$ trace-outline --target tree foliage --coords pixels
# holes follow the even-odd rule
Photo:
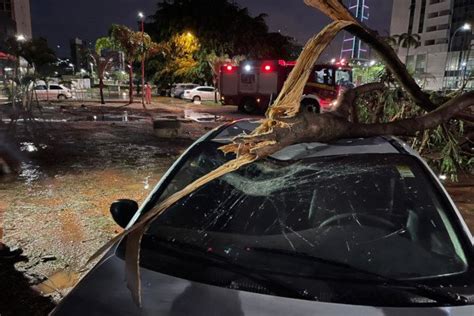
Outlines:
[[[129,72],[129,102],[133,104],[133,65],[136,61],[141,63],[142,59],[146,59],[158,53],[160,49],[159,45],[155,43],[147,33],[138,32],[134,31],[127,27],[122,25],[112,25],[110,32],[110,37],[106,40],[99,41],[99,48],[107,48],[115,50],[119,50],[124,53],[125,58]]]
[[[48,44],[46,39],[42,38],[35,38],[22,42],[13,37],[6,40],[6,51],[15,56],[20,56],[24,58],[28,63],[28,68],[33,69],[38,73],[48,72],[49,66],[54,63],[57,59],[55,54],[53,50],[49,48]]]
[[[187,0],[167,0],[158,2],[158,8],[155,14],[150,17],[151,22],[146,24],[146,29],[155,41],[163,43],[164,47],[176,47],[182,51],[188,49],[185,44],[186,34],[192,34],[199,45],[198,50],[193,52],[194,63],[189,56],[173,59],[166,55],[157,56],[151,63],[152,71],[159,74],[154,78],[162,83],[170,83],[174,81],[195,81],[208,82],[213,79],[213,71],[208,62],[209,56],[246,56],[251,59],[292,59],[296,58],[300,50],[291,38],[275,32],[270,32],[265,20],[266,14],[251,16],[247,8],[243,8],[238,5],[227,0],[201,0],[197,5],[195,1]],[[182,63],[183,69],[175,67]],[[166,66],[169,61],[173,66]]]
[[[158,3],[158,8],[155,14],[151,16],[151,23],[146,24],[146,29],[155,40],[159,42],[168,40],[178,33],[192,32],[198,38],[202,48],[209,52],[213,52],[218,55],[245,55],[250,58],[267,59],[290,58],[295,56],[295,45],[290,37],[270,32],[265,20],[267,14],[260,14],[255,17],[251,16],[247,8],[243,8],[238,5],[227,0],[201,0],[198,4],[191,0],[165,0]]]

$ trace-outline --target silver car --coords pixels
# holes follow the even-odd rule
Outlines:
[[[153,223],[143,238],[141,252],[142,308],[135,306],[124,280],[124,241],[117,243],[54,310],[53,315],[285,315],[474,315],[474,264],[473,239],[463,219],[438,179],[422,159],[405,144],[394,138],[375,137],[366,139],[341,140],[330,144],[308,143],[290,146],[271,156],[211,182],[172,206]],[[250,133],[258,124],[248,121],[240,121],[211,132],[191,146],[167,173],[141,207],[131,200],[116,201],[111,208],[113,218],[122,226],[130,226],[162,200],[231,158],[217,149],[240,133]]]

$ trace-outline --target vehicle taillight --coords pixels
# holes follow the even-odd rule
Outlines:
[[[233,66],[231,65],[227,65],[226,68],[227,72],[228,70],[229,72],[233,70]]]
[[[271,65],[265,65],[263,68],[263,70],[267,72],[271,72],[272,70],[272,69]]]

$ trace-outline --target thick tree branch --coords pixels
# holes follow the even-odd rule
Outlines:
[[[356,105],[356,101],[358,97],[364,94],[374,91],[382,91],[387,87],[382,83],[371,83],[362,85],[355,88],[346,90],[341,96],[338,100],[336,105],[336,109],[335,111],[343,117],[347,118],[354,109]]]
[[[386,123],[368,124],[351,124],[350,130],[343,137],[367,137],[381,135],[414,136],[416,132],[434,128],[445,122],[456,115],[455,114],[474,105],[474,92],[469,92],[452,99],[433,111],[423,116]]]

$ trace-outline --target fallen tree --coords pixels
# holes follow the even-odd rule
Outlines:
[[[266,112],[266,118],[261,121],[260,125],[253,133],[235,138],[233,142],[221,148],[225,153],[233,153],[237,157],[190,184],[180,191],[174,194],[143,216],[135,225],[116,237],[98,251],[91,259],[95,258],[117,241],[127,235],[126,260],[126,277],[128,286],[136,303],[141,304],[139,259],[140,255],[140,243],[143,235],[153,221],[169,207],[202,186],[226,174],[234,171],[257,160],[262,159],[292,144],[304,142],[328,142],[342,138],[365,137],[384,135],[413,136],[416,132],[436,127],[474,104],[474,92],[462,94],[440,105],[434,105],[412,78],[391,47],[387,44],[374,32],[354,19],[341,2],[337,0],[305,0],[306,4],[316,8],[335,20],[307,43],[274,105]],[[339,32],[344,29],[363,39],[379,53],[386,65],[418,106],[430,113],[422,116],[385,123],[362,124],[351,118],[357,98],[364,94],[385,88],[383,84],[368,84],[347,91],[340,97],[333,111],[320,114],[305,111],[300,106],[300,98],[315,63],[323,51]]]

